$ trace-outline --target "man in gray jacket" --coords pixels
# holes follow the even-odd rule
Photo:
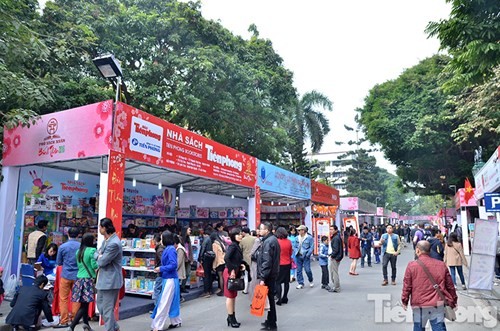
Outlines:
[[[99,231],[106,239],[96,253],[97,262],[99,269],[96,285],[97,293],[96,305],[105,323],[105,331],[115,331],[120,329],[115,319],[114,312],[114,308],[117,302],[119,291],[123,283],[122,268],[121,264],[122,260],[122,249],[121,242],[117,235],[112,220],[108,218],[104,218],[100,220]]]

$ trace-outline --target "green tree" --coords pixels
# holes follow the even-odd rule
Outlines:
[[[493,70],[493,77],[483,84],[467,89],[467,92],[453,98],[452,101],[456,107],[456,111],[453,117],[459,123],[456,129],[453,130],[452,136],[458,144],[470,142],[474,142],[476,146],[482,145],[489,151],[493,151],[498,145],[498,137],[500,137],[500,65]]]
[[[500,64],[500,21],[499,17],[500,9],[500,2],[493,0],[445,0],[452,5],[451,13],[449,18],[438,22],[430,22],[425,31],[431,36],[437,36],[441,44],[441,49],[446,50],[451,56],[451,60],[445,68],[446,72],[451,73],[450,79],[444,86],[448,88],[460,90],[465,87],[479,83],[480,84],[490,79],[493,75],[493,69]]]
[[[284,67],[282,59],[274,50],[270,41],[259,38],[257,28],[251,27],[254,35],[248,40],[236,37],[218,23],[204,19],[201,14],[199,2],[182,3],[174,0],[154,0],[134,1],[100,0],[92,1],[70,0],[58,0],[47,4],[43,17],[45,34],[60,37],[54,47],[61,43],[69,54],[66,62],[52,64],[65,72],[65,79],[53,87],[60,98],[56,104],[64,104],[66,108],[100,100],[112,91],[105,81],[97,77],[96,69],[92,67],[91,58],[111,51],[121,61],[127,90],[123,93],[126,102],[159,117],[204,135],[219,142],[271,162],[277,162],[289,139],[280,119],[288,117],[288,110],[297,100],[291,72]]]
[[[349,193],[349,196],[355,196],[370,202],[375,203],[377,197],[381,197],[378,202],[379,206],[385,205],[385,198],[384,194],[385,190],[381,169],[377,166],[375,157],[369,154],[369,151],[359,148],[353,151],[350,151],[338,157],[343,160],[343,164],[350,166],[347,172],[346,189]]]
[[[50,88],[53,78],[42,74],[38,69],[39,65],[47,60],[49,52],[41,37],[36,31],[39,16],[37,12],[38,5],[36,0],[15,1],[11,0],[0,1],[0,28],[1,34],[0,49],[0,140],[3,148],[3,132],[4,124],[8,129],[20,124],[24,126],[33,123],[37,117],[37,111],[53,101],[53,95]]]
[[[440,176],[445,175],[449,183],[463,182],[464,177],[469,176],[473,158],[473,149],[468,145],[457,145],[450,134],[458,127],[452,116],[454,109],[447,101],[448,95],[441,90],[439,77],[449,60],[446,56],[437,55],[422,61],[417,65],[403,72],[397,79],[378,85],[371,89],[363,107],[356,110],[360,113],[357,119],[370,142],[379,143],[385,155],[397,168],[397,174],[401,179],[404,187],[412,190],[417,194],[423,195],[443,193]]]
[[[324,110],[328,111],[332,111],[332,102],[324,95],[314,90],[304,94],[302,97],[290,111],[292,117],[282,119],[282,123],[287,130],[288,136],[288,144],[286,145],[285,152],[282,158],[282,166],[298,174],[309,177],[311,173],[310,169],[311,165],[309,161],[307,161],[306,140],[310,143],[310,146],[313,153],[319,151],[323,144],[324,138],[330,130],[328,120],[323,112]]]
[[[322,110],[332,111],[333,107],[333,104],[328,97],[319,92],[313,90],[304,94],[297,105],[294,110],[294,121],[297,128],[298,135],[301,137],[308,138],[311,145],[311,149],[313,153],[319,152],[323,144],[324,138],[330,131],[329,122]]]

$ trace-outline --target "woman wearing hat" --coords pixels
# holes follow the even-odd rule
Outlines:
[[[297,265],[297,278],[298,284],[296,288],[301,290],[304,286],[304,279],[302,271],[303,267],[310,283],[310,287],[314,287],[313,280],[313,275],[311,270],[310,261],[311,256],[313,252],[314,244],[312,236],[307,233],[307,227],[304,225],[300,225],[296,230],[300,233],[297,237],[297,248],[294,254]]]

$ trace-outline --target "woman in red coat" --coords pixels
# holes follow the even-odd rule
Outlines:
[[[350,235],[348,239],[348,250],[349,258],[350,258],[352,262],[351,262],[349,274],[352,275],[357,275],[356,270],[357,260],[361,257],[360,242],[355,229],[352,229]]]

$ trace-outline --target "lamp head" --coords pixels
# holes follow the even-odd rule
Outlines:
[[[123,76],[121,67],[119,63],[113,54],[109,54],[100,57],[94,58],[93,62],[96,66],[101,74],[105,78],[110,78],[121,77]]]

